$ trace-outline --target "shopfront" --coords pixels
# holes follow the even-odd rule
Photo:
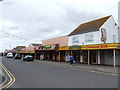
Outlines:
[[[59,48],[60,51],[64,51],[66,54],[64,57],[66,58],[67,55],[67,59],[69,59],[70,54],[72,54],[73,55],[75,60],[77,61],[75,62],[81,63],[85,63],[89,65],[90,64],[99,64],[110,65],[119,66],[120,64],[120,59],[119,61],[120,55],[120,43],[111,43],[107,44],[103,44],[89,45],[82,45],[80,46],[78,45],[62,47]],[[69,61],[69,60],[65,60],[65,61]]]
[[[38,47],[40,48],[36,50],[36,57],[37,55],[36,59],[40,59],[40,61],[42,56],[42,59],[47,60],[55,60],[55,61],[59,60],[59,50],[58,52],[59,45],[57,44],[51,44],[53,45],[49,45]]]
[[[16,53],[20,53],[22,56],[23,57],[27,55],[32,55],[34,58],[35,60],[35,51],[19,51]]]

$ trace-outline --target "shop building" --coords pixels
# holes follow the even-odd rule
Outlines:
[[[13,57],[17,52],[18,54],[21,50],[22,52],[22,49],[27,48],[24,46],[18,46],[12,49]]]
[[[65,61],[65,53],[68,51],[61,51],[60,52],[59,47],[64,46],[68,46],[68,36],[59,36],[61,37],[51,38],[53,39],[44,40],[42,41],[42,45],[43,46],[39,47],[40,48],[36,50],[36,52],[37,58],[35,59],[40,59],[43,60],[41,59],[49,60],[64,61]]]
[[[106,17],[105,17],[95,20],[85,23],[84,23],[79,26],[72,32],[68,35],[68,44],[69,48],[68,48],[71,52],[75,58],[75,60],[81,63],[93,64],[101,64],[110,65],[114,65],[115,68],[116,64],[118,66],[120,65],[119,61],[118,63],[120,56],[120,47],[119,38],[120,32],[119,34],[118,26],[112,16],[111,15]]]
[[[35,52],[38,47],[42,46],[42,44],[40,44],[32,43],[27,46],[29,47],[24,48],[20,51],[17,52],[23,55],[21,56],[24,57],[26,55],[32,55],[35,59],[36,57],[36,56]]]

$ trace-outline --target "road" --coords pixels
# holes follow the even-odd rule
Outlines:
[[[70,68],[55,65],[46,63],[42,63],[42,60],[41,63],[33,62],[24,62],[21,60],[15,60],[11,58],[6,58],[4,57],[2,62],[7,68],[14,76],[16,80],[14,84],[8,88],[117,88],[118,86],[118,77],[116,76],[100,74],[86,71],[72,69],[72,66],[70,66]]]

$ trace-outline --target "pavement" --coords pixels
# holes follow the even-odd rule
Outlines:
[[[120,67],[116,67],[105,65],[91,65],[93,64],[90,65],[86,64],[76,63],[71,66],[69,62],[63,62],[48,60],[41,60],[43,61],[39,60],[35,60],[35,62],[40,63],[41,62],[45,63],[49,63],[55,65],[63,67],[71,67],[77,69],[85,70],[88,71],[101,73],[114,75],[117,76],[118,76],[118,68]]]

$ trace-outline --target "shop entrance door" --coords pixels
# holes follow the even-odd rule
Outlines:
[[[73,53],[74,60],[77,62],[80,62],[80,51],[78,50],[74,50]]]
[[[65,61],[65,51],[61,51],[60,53],[60,57],[61,61]]]
[[[100,50],[100,64],[105,64],[105,50]]]
[[[88,52],[89,51],[85,50],[83,52],[82,50],[83,59],[83,63],[88,63]]]
[[[93,64],[97,64],[98,57],[97,52],[96,50],[91,50],[90,53],[90,63]]]

